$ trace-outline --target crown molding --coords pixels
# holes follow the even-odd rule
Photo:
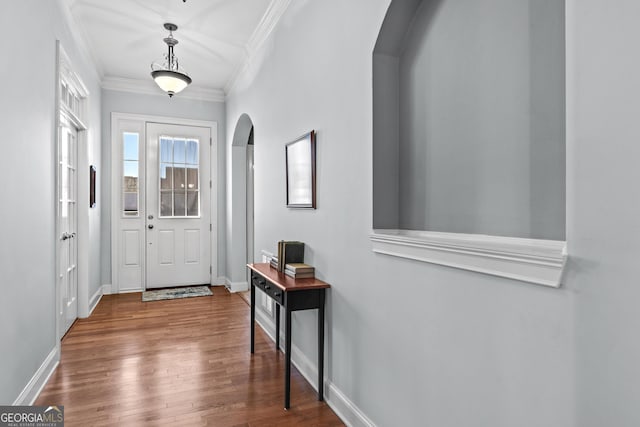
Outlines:
[[[89,68],[94,72],[94,76],[100,81],[104,78],[104,66],[95,54],[90,44],[89,39],[83,26],[79,24],[71,12],[71,7],[73,7],[74,0],[58,0],[58,6],[62,13],[74,43],[75,43],[78,50],[88,64]]]
[[[151,79],[145,80],[107,76],[102,79],[102,88],[106,90],[110,90],[149,95],[163,96],[166,97],[166,93],[160,90],[157,86]],[[175,96],[181,98],[204,101],[215,102],[225,102],[225,94],[222,90],[195,86],[192,85]]]
[[[262,46],[271,34],[290,4],[292,0],[272,0],[253,33],[244,47],[244,60],[234,69],[223,90],[193,86],[193,85],[178,95],[183,98],[216,102],[225,102],[226,95],[232,90],[238,79],[250,66],[256,53]],[[85,30],[76,20],[70,11],[76,0],[57,0],[69,27],[74,41],[83,55],[92,66],[103,89],[151,95],[164,95],[153,82],[144,80],[123,78],[104,75],[104,69],[103,65],[93,52]]]
[[[249,55],[253,55],[262,45],[270,35],[291,2],[291,0],[272,0],[261,20],[246,44],[246,49]]]
[[[271,34],[290,4],[292,0],[272,0],[264,15],[245,46],[245,60],[236,67],[224,88],[224,92],[227,94],[232,90],[240,76],[249,68],[254,56]]]

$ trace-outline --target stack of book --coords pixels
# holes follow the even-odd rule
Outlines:
[[[304,263],[287,263],[285,267],[285,274],[291,277],[296,279],[305,278],[315,278],[315,271],[314,267]]]
[[[272,256],[270,260],[270,266],[275,269],[277,270],[278,268],[278,257],[276,256]]]
[[[283,272],[285,269],[285,265],[289,263],[304,263],[304,243],[297,241],[278,241],[278,253],[276,258],[277,268],[278,271]]]

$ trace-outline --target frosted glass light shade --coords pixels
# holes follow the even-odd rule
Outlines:
[[[176,71],[166,70],[155,70],[151,72],[151,76],[159,87],[164,91],[168,93],[170,97],[186,88],[193,80],[185,74]]]

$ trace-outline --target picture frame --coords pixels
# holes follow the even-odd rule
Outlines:
[[[96,169],[94,165],[90,165],[89,170],[89,207],[93,209],[96,205]]]
[[[286,173],[286,206],[289,208],[316,209],[316,134],[313,129],[295,140],[285,145]]]

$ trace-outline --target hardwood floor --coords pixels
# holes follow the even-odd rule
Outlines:
[[[140,293],[104,296],[90,318],[78,320],[62,341],[61,362],[36,401],[35,405],[65,405],[65,426],[201,426],[343,426],[342,422],[324,402],[318,402],[316,393],[296,369],[292,367],[291,386],[291,410],[283,410],[284,389],[283,384],[284,358],[261,328],[256,327],[255,355],[249,353],[249,306],[240,296],[228,293],[223,287],[213,287],[213,296],[142,303]]]

